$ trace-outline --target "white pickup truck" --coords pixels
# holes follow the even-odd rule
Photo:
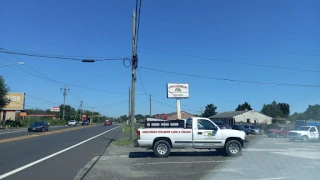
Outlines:
[[[319,129],[315,126],[302,126],[297,129],[298,130],[293,130],[288,132],[287,137],[288,137],[290,141],[298,140],[302,140],[304,142],[319,140]]]
[[[146,128],[140,129],[137,130],[137,138],[134,142],[135,147],[139,147],[143,148],[152,149],[156,156],[161,157],[168,157],[172,149],[182,149],[186,148],[203,149],[216,149],[219,153],[230,156],[236,156],[241,154],[242,148],[246,148],[249,142],[246,138],[246,134],[241,131],[229,129],[221,129],[208,118],[197,117],[193,117],[186,120],[157,121],[150,122],[146,121]]]

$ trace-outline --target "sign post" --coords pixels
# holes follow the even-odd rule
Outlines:
[[[189,84],[175,83],[168,83],[167,86],[167,98],[170,99],[176,99],[177,111],[177,119],[181,119],[181,102],[180,102],[182,98],[185,99],[189,98]]]
[[[181,111],[180,98],[178,98],[176,99],[177,109],[177,119],[181,119]]]

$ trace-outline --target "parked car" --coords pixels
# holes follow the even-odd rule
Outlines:
[[[106,120],[105,119],[104,126],[108,126],[112,125],[112,122],[108,120]]]
[[[214,120],[210,120],[213,122],[218,126],[219,126],[220,129],[232,129],[231,126],[228,125],[221,121]]]
[[[42,131],[40,132],[49,131],[49,124],[47,122],[43,121],[37,121],[33,123],[28,127],[28,132],[37,131]]]
[[[89,121],[87,120],[83,120],[82,122],[82,126],[87,125],[89,125]]]
[[[232,128],[233,129],[245,132],[247,136],[248,135],[250,134],[250,130],[249,129],[244,127],[245,126],[239,125],[233,125]]]
[[[289,128],[285,127],[277,127],[275,128],[269,129],[267,132],[267,136],[270,137],[278,137],[276,138],[283,137],[287,137],[287,135],[290,130]]]
[[[257,135],[261,135],[265,132],[263,130],[253,125],[245,125],[244,127],[249,129],[251,134]]]
[[[76,126],[77,122],[75,120],[71,120],[68,122],[68,126]]]

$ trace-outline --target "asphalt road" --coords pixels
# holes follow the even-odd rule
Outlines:
[[[279,180],[286,179],[290,180],[315,179],[319,179],[320,173],[320,142],[311,142],[305,143],[297,141],[298,142],[289,142],[287,138],[275,138],[259,137],[258,142],[246,150],[245,150],[243,155],[231,163],[226,163],[208,173],[203,179],[212,179],[255,180],[259,179],[268,180]]]
[[[0,179],[6,173],[11,172],[13,174],[3,179],[13,180],[22,179],[61,180],[65,179],[68,180],[73,179],[81,168],[96,155],[101,153],[106,148],[110,141],[118,135],[121,129],[117,126],[113,126],[107,127],[101,125],[97,126],[93,126],[84,128],[79,128],[76,130],[34,137],[26,139],[9,142],[0,143],[0,152],[1,156],[0,161]],[[25,168],[25,165],[31,166],[20,171],[16,168]],[[62,152],[60,151],[71,147],[71,149]],[[102,136],[94,137],[105,132]],[[43,161],[42,158],[49,158]],[[83,144],[75,145],[82,142]],[[87,140],[87,142],[83,142],[83,141]],[[58,152],[60,154],[54,154]]]
[[[29,132],[28,133],[27,128],[22,128],[20,129],[12,129],[4,130],[0,130],[0,140],[3,139],[16,137],[28,135],[38,133],[40,132]],[[48,129],[51,131],[52,130],[56,130],[68,128],[73,128],[73,126],[52,126]]]

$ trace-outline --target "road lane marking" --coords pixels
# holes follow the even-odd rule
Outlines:
[[[82,127],[77,128],[77,127],[72,128],[58,129],[60,130],[49,131],[37,134],[33,134],[29,135],[16,137],[3,139],[0,139],[0,144],[2,143],[14,141],[18,140],[27,139],[35,137],[48,135],[53,134],[55,134],[63,132],[67,132],[80,129],[92,127],[94,126],[84,126]]]
[[[20,132],[24,132],[28,129],[22,129],[24,130],[19,130],[7,132],[0,133],[0,135],[4,134],[15,133]]]
[[[273,178],[264,178],[260,179],[262,178],[258,179],[249,179],[252,180],[277,180],[288,179],[288,177],[277,177]],[[248,179],[236,179],[239,180],[250,180]]]
[[[224,161],[202,161],[186,162],[163,162],[147,163],[137,163],[132,165],[153,165],[168,164],[191,164],[206,163],[221,163],[228,162],[232,162],[232,160],[228,160]]]
[[[15,130],[7,132],[4,132],[0,133],[0,135],[5,134],[14,133],[23,132],[27,131],[27,128],[22,128],[24,129]],[[61,128],[66,127],[64,126],[53,126],[55,127],[50,127],[50,129]]]
[[[96,138],[113,130],[119,128],[119,126],[116,127],[111,129],[110,129],[104,132],[92,137],[85,140],[81,142],[69,147],[55,153],[40,159],[30,163],[18,168],[4,174],[0,175],[0,180],[5,178],[9,176],[19,172],[30,167],[35,165],[41,162],[56,156],[62,153],[79,146],[91,140]]]

